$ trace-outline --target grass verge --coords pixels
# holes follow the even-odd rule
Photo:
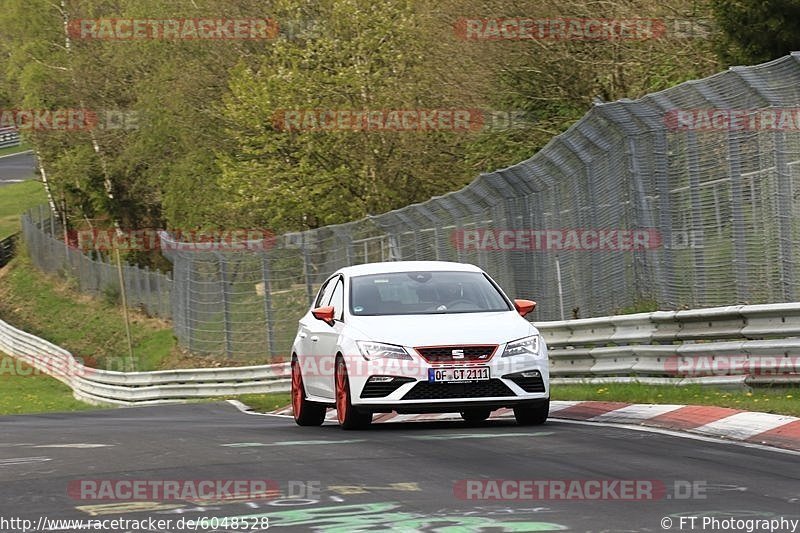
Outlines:
[[[27,151],[31,149],[30,145],[26,143],[22,143],[21,145],[15,146],[0,148],[0,156],[11,155],[13,154]]]
[[[67,283],[46,276],[35,269],[27,257],[23,254],[13,260],[0,276],[0,317],[17,328],[46,339],[68,350],[82,359],[87,366],[111,370],[130,371],[124,320],[121,309],[110,306],[100,301],[73,291]],[[169,324],[131,312],[131,330],[134,348],[134,369],[142,371],[163,369],[163,363],[174,356],[178,349]]]
[[[4,185],[0,189],[0,240],[19,231],[20,227],[19,219],[20,214],[33,207],[46,203],[46,194],[42,183],[34,180]]]
[[[231,398],[239,401],[252,408],[255,412],[267,413],[286,406],[291,403],[291,397],[289,392],[284,393],[251,394],[236,396]]]
[[[607,401],[654,404],[705,405],[796,416],[800,417],[800,388],[768,388],[748,390],[731,390],[691,385],[678,387],[662,385],[658,386],[633,383],[624,384],[580,385],[553,385],[551,393],[552,400]]]
[[[53,378],[42,374],[28,365],[0,353],[0,388],[2,392],[0,396],[0,415],[23,414],[33,414],[37,413],[75,411],[98,408],[74,398],[70,388]]]

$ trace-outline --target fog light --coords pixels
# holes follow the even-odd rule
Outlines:
[[[527,371],[521,373],[522,377],[529,378],[533,378],[540,377],[540,372],[538,371]]]

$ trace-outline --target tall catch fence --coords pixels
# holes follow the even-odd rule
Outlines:
[[[113,255],[97,253],[87,254],[77,248],[68,246],[63,238],[64,230],[63,225],[44,205],[30,211],[22,216],[22,232],[26,247],[33,263],[38,269],[52,274],[56,274],[73,283],[76,289],[93,296],[111,301],[120,301],[121,292],[119,271]],[[150,316],[171,318],[173,310],[171,301],[172,291],[172,278],[160,272],[122,263],[122,272],[126,290],[127,302],[130,307],[139,309]]]
[[[194,352],[247,359],[288,354],[299,318],[306,311],[317,288],[337,268],[366,262],[394,260],[446,260],[474,263],[489,272],[512,297],[535,299],[539,304],[532,321],[611,315],[639,308],[671,309],[796,301],[800,295],[798,264],[800,243],[800,52],[775,61],[752,67],[737,67],[703,80],[692,81],[638,100],[596,104],[584,117],[531,158],[511,167],[480,176],[464,189],[392,212],[349,223],[279,237],[273,248],[260,253],[169,250],[167,254],[174,266],[171,300],[175,332],[182,345]]]

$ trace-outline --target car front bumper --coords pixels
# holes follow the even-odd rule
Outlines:
[[[369,361],[356,357],[347,362],[352,404],[366,410],[377,412],[397,411],[405,413],[420,412],[456,412],[468,407],[512,407],[523,404],[539,405],[550,397],[548,357],[511,357],[505,358],[496,356],[485,362],[472,362],[433,364],[416,357],[412,360],[375,360]],[[489,371],[489,379],[450,383],[432,382],[429,376],[430,369],[457,368],[470,368],[487,367]]]

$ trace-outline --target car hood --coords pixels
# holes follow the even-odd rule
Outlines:
[[[538,333],[534,326],[514,311],[503,312],[444,314],[376,316],[350,316],[347,324],[355,330],[352,334],[361,334],[362,340],[366,340],[413,347],[464,344],[499,344]]]

